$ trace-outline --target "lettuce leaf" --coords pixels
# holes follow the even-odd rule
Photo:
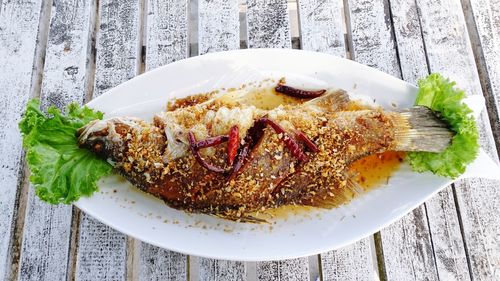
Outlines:
[[[408,153],[407,158],[413,170],[420,172],[430,171],[438,175],[453,178],[457,177],[464,173],[466,166],[476,158],[479,150],[479,136],[476,124],[471,109],[462,101],[465,97],[464,91],[456,88],[455,83],[434,72],[427,77],[418,81],[419,90],[416,101],[416,105],[426,106],[437,112],[448,123],[450,127],[456,134],[453,138],[450,146],[441,153],[423,152],[414,152]]]
[[[81,107],[75,103],[68,105],[65,116],[58,108],[52,106],[47,110],[48,116],[40,110],[40,101],[32,98],[27,104],[25,113],[19,124],[20,131],[23,137],[23,146],[26,151],[26,160],[31,172],[30,180],[34,186],[36,194],[42,201],[53,204],[63,203],[69,204],[77,200],[82,196],[91,196],[98,188],[96,183],[99,178],[112,172],[112,166],[104,160],[99,158],[88,150],[79,148],[75,134],[78,129],[93,120],[103,118],[103,114],[85,106]]]

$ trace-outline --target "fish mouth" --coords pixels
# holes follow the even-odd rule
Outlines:
[[[80,146],[84,145],[91,139],[100,137],[105,138],[108,134],[108,127],[105,121],[97,120],[93,120],[95,121],[92,121],[86,125],[78,129],[75,134],[76,137]]]
[[[107,138],[109,133],[109,129],[108,125],[106,121],[99,120],[95,120],[80,128],[76,131],[75,136],[77,138],[77,142],[80,148],[85,148],[102,157],[107,157],[109,153],[109,144]]]

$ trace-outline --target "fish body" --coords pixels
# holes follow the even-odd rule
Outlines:
[[[251,220],[250,213],[264,209],[293,204],[330,207],[337,189],[350,189],[356,192],[356,187],[346,171],[351,163],[365,156],[386,151],[441,151],[448,145],[453,134],[446,127],[428,108],[415,108],[399,112],[391,112],[376,108],[352,110],[352,103],[344,91],[328,91],[323,95],[305,102],[279,106],[272,109],[263,109],[246,102],[240,97],[221,95],[186,104],[156,115],[152,124],[135,118],[115,118],[93,121],[79,131],[79,143],[106,159],[133,184],[142,190],[162,199],[170,206],[192,212],[212,214],[229,218]],[[194,157],[189,137],[190,132],[196,141],[227,134],[234,125],[239,129],[239,154],[245,154],[239,170],[228,164],[226,143],[198,150],[202,160],[226,172],[211,172]],[[304,134],[317,150],[299,138],[299,134]],[[276,125],[284,131],[277,131]]]

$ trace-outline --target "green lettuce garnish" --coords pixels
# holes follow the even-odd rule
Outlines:
[[[440,153],[424,152],[412,152],[407,155],[410,164],[413,170],[420,172],[430,171],[438,175],[453,178],[460,176],[465,170],[467,165],[475,159],[479,150],[479,136],[475,121],[471,109],[462,101],[465,97],[464,91],[456,88],[455,83],[434,72],[427,77],[418,81],[419,90],[416,101],[416,105],[426,106],[439,113],[442,119],[446,121],[455,133],[450,146]]]
[[[98,188],[96,183],[99,178],[112,172],[112,166],[104,160],[99,158],[88,150],[79,148],[75,134],[78,129],[95,119],[102,119],[104,115],[85,106],[81,107],[75,103],[68,105],[64,115],[60,110],[53,106],[47,110],[47,115],[40,110],[40,103],[38,99],[33,99],[28,102],[25,113],[19,124],[20,131],[23,137],[23,146],[26,151],[26,159],[31,172],[30,180],[34,186],[36,194],[40,199],[48,203],[55,204],[62,203],[69,204],[77,200],[82,196],[91,196]]]

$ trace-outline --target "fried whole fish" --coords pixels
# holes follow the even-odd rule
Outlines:
[[[281,105],[272,109],[263,109],[252,104],[242,92],[188,99],[155,116],[152,124],[130,116],[93,121],[78,131],[78,143],[106,159],[136,187],[163,200],[172,207],[189,211],[217,215],[225,218],[247,221],[260,221],[249,214],[256,211],[290,204],[315,206],[327,208],[332,206],[337,189],[350,189],[356,192],[357,187],[347,172],[349,164],[365,156],[386,151],[421,151],[438,152],[444,150],[450,142],[453,134],[441,120],[428,108],[416,107],[398,112],[385,111],[378,108],[352,110],[352,102],[343,90],[327,91],[319,97],[304,102],[300,100],[288,105]],[[227,141],[233,144],[236,155],[230,155]],[[237,139],[229,133],[237,128]]]

